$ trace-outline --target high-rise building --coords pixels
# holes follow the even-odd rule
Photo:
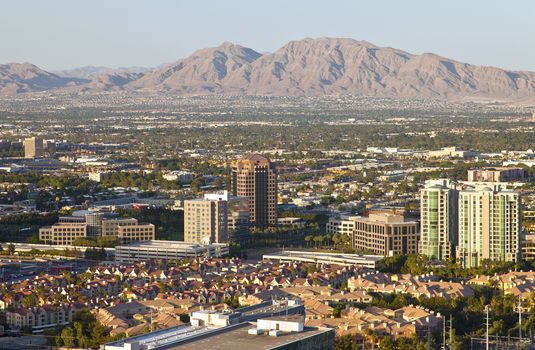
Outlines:
[[[327,225],[327,233],[347,235],[351,238],[353,248],[360,251],[386,256],[400,254],[416,254],[418,251],[418,221],[405,219],[402,215],[388,214],[370,214],[369,217],[353,216],[343,217],[330,219]]]
[[[248,197],[236,196],[229,196],[228,201],[228,227],[229,241],[236,242],[245,240],[249,238],[250,228],[251,224],[250,223],[249,201]]]
[[[479,266],[484,260],[505,261],[519,261],[521,254],[520,243],[522,239],[521,234],[521,201],[520,194],[512,190],[507,190],[498,185],[491,187],[476,186],[472,189],[460,191],[459,196],[459,243],[456,255],[465,268]]]
[[[231,170],[231,182],[232,194],[236,196],[245,196],[249,198],[250,221],[254,226],[259,228],[277,225],[277,173],[275,168],[268,158],[258,154],[250,154],[232,163]]]
[[[184,201],[184,242],[205,244],[218,243],[226,243],[228,239],[228,191],[222,193],[206,194],[203,198]]]
[[[40,138],[34,137],[30,137],[32,138],[26,138],[24,141],[25,158],[38,158],[43,156],[43,140]]]
[[[453,256],[457,242],[458,232],[458,191],[457,184],[447,179],[440,179],[427,181],[425,186],[420,192],[420,213],[421,217],[420,230],[421,234],[420,247],[420,253],[434,259],[445,260]]]

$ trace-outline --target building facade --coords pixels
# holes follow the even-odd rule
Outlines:
[[[459,244],[456,255],[465,268],[479,266],[484,260],[503,261],[518,261],[521,256],[521,200],[519,192],[503,189],[499,185],[493,188],[487,187],[476,187],[472,189],[460,191],[459,196]]]
[[[231,168],[231,182],[232,194],[235,196],[244,196],[249,198],[249,202],[250,220],[253,225],[260,228],[277,225],[277,173],[275,168],[268,158],[258,154],[250,154],[232,163]]]
[[[110,217],[103,213],[96,212],[94,213],[88,213],[83,216],[60,217],[59,222],[47,227],[43,227],[39,229],[39,239],[46,244],[61,245],[73,245],[75,240],[81,238],[85,239],[96,240],[100,237],[117,237],[120,243],[126,243],[134,241],[145,241],[155,239],[155,225],[147,223],[139,223],[137,219],[131,218]]]
[[[184,242],[206,244],[227,242],[228,238],[228,194],[226,191],[221,194],[207,194],[201,199],[188,200],[184,201]]]
[[[327,233],[332,234],[337,233],[351,237],[352,245],[356,250],[379,255],[386,256],[400,254],[416,254],[418,251],[418,223],[413,220],[407,220],[402,215],[386,214],[372,214],[367,217],[354,216],[331,219],[327,225]]]
[[[434,259],[442,260],[446,260],[453,257],[457,243],[458,231],[458,189],[456,184],[445,179],[427,181],[425,186],[420,192],[420,213],[421,217],[420,226],[421,235],[420,246],[420,252],[424,255]]]
[[[115,261],[121,263],[131,263],[139,261],[154,260],[176,260],[195,257],[219,257],[229,255],[229,249],[227,244],[212,244],[206,245],[195,243],[172,241],[150,240],[152,241],[134,242],[117,246],[115,253]]]
[[[524,169],[520,168],[499,167],[495,168],[475,169],[468,170],[468,181],[473,182],[500,182],[517,181],[521,181],[525,180],[526,172]]]
[[[30,137],[32,138],[27,138],[24,140],[24,144],[25,158],[31,159],[36,158],[42,157],[43,155],[43,141],[41,138],[35,137]]]
[[[81,238],[87,238],[87,224],[83,223],[71,222],[59,222],[49,227],[40,228],[39,233],[39,240],[46,244],[63,245],[73,245],[74,240]]]

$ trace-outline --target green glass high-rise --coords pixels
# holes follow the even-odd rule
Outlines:
[[[446,179],[441,179],[437,180],[429,180],[420,192],[421,231],[420,250],[422,254],[427,256],[432,259],[442,260],[446,260],[453,256],[457,242],[458,231],[457,224],[457,218],[458,214],[457,210],[458,192],[456,183]]]

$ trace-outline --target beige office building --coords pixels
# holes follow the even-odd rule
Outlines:
[[[34,137],[30,137],[32,138],[27,138],[24,140],[24,144],[25,158],[38,158],[43,156],[43,140],[40,138]]]
[[[228,192],[223,194],[207,194],[201,199],[188,200],[184,201],[184,242],[206,244],[217,243],[226,243],[228,239]]]
[[[131,218],[107,218],[102,215],[95,215],[103,213],[93,213],[80,217],[68,217],[60,218],[60,221],[51,226],[39,228],[39,239],[46,244],[61,245],[72,245],[75,240],[79,238],[96,240],[100,237],[117,237],[120,243],[128,243],[134,241],[146,241],[155,239],[155,227],[153,224],[139,223],[137,219]]]
[[[518,261],[521,256],[520,242],[522,241],[521,232],[521,199],[519,193],[511,190],[503,189],[499,186],[489,187],[476,186],[472,189],[461,191],[459,195],[459,242],[457,257],[465,267],[477,267],[485,260],[504,261]]]
[[[75,240],[79,238],[87,238],[87,223],[70,222],[59,222],[49,227],[40,228],[39,233],[39,240],[46,244],[61,245],[72,245]]]
[[[356,250],[368,253],[386,256],[401,254],[416,254],[418,251],[418,223],[413,220],[407,220],[402,215],[388,214],[370,214],[370,217],[352,216],[330,219],[327,225],[327,233],[332,234],[340,233],[351,237],[353,246]]]
[[[258,154],[250,154],[242,158],[233,162],[231,166],[231,182],[232,194],[235,196],[244,196],[249,198],[249,202],[250,220],[253,225],[260,228],[277,225],[277,175],[276,170],[268,158]]]
[[[155,239],[155,227],[153,224],[143,223],[139,224],[137,223],[133,225],[123,225],[117,227],[117,237],[122,245],[123,244],[140,241],[149,241]]]
[[[119,228],[125,226],[135,226],[138,224],[138,220],[134,218],[125,218],[119,217],[117,218],[105,218],[101,220],[101,236],[105,237],[108,236],[118,236]]]

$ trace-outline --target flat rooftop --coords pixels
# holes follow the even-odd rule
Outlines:
[[[305,327],[303,332],[295,333],[282,333],[279,337],[270,336],[265,334],[259,335],[252,335],[248,334],[248,329],[256,328],[256,324],[252,323],[243,323],[232,327],[228,327],[226,331],[220,332],[205,333],[177,344],[166,347],[158,348],[169,350],[179,349],[200,350],[242,349],[253,350],[264,350],[290,343],[309,337],[326,332],[333,331],[329,329]]]
[[[173,249],[196,248],[201,248],[207,246],[198,243],[194,243],[181,241],[176,241],[154,240],[148,241],[142,241],[134,242],[122,245],[117,247],[126,247],[149,248],[169,250]],[[213,243],[215,244],[209,244],[214,246],[221,245],[226,245],[224,244]]]
[[[264,259],[280,260],[287,261],[295,261],[310,262],[327,263],[347,266],[350,265],[356,265],[374,267],[377,262],[383,259],[383,257],[378,255],[361,255],[355,254],[333,253],[310,251],[282,251],[280,252],[263,255]]]

